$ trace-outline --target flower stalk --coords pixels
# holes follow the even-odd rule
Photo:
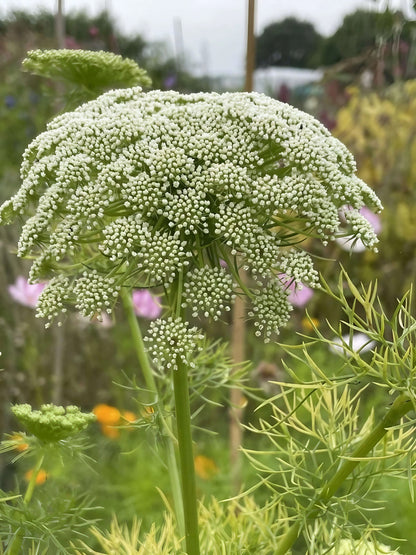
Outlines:
[[[162,435],[167,457],[167,463],[170,480],[175,512],[179,533],[182,538],[185,534],[185,524],[182,497],[178,467],[175,449],[176,439],[169,424],[163,416],[163,406],[158,412],[162,427]],[[147,388],[155,395],[155,399],[158,400],[157,386],[149,360],[145,350],[143,339],[138,321],[135,314],[130,290],[123,289],[121,293],[124,308],[130,328],[135,349]]]
[[[413,407],[410,397],[406,394],[402,393],[395,400],[383,418],[362,440],[348,459],[344,460],[340,467],[330,480],[324,485],[320,494],[305,513],[305,520],[314,520],[320,513],[322,508],[322,504],[328,502],[343,484],[356,467],[383,438],[392,426],[396,425],[404,415],[408,413]],[[275,552],[276,555],[285,555],[295,542],[298,537],[302,527],[302,521],[296,521],[289,528],[280,540]]]
[[[174,390],[180,462],[182,482],[182,488],[186,535],[186,547],[188,555],[199,555],[200,551],[199,546],[198,521],[195,478],[192,438],[191,431],[191,422],[187,367],[178,357],[177,364],[177,370],[173,371]]]

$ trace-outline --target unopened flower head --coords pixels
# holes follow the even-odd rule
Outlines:
[[[47,442],[57,442],[81,431],[87,427],[87,425],[96,419],[95,415],[91,413],[82,413],[78,407],[74,406],[69,406],[65,407],[48,404],[42,405],[39,410],[33,410],[29,404],[17,404],[12,407],[13,414],[28,431],[42,441]]]
[[[248,296],[253,302],[253,314],[268,337],[284,324],[289,314],[288,292],[277,276],[284,273],[295,283],[316,287],[318,278],[311,259],[302,249],[302,238],[313,236],[325,242],[336,236],[345,222],[340,220],[340,210],[346,205],[350,207],[348,218],[354,234],[372,248],[378,239],[358,212],[366,205],[377,212],[382,208],[376,196],[355,174],[355,163],[349,151],[315,119],[290,106],[256,93],[203,93],[184,95],[172,91],[144,93],[137,87],[107,93],[71,112],[57,116],[26,150],[21,170],[23,183],[16,195],[0,208],[0,223],[7,223],[17,217],[26,219],[18,246],[19,256],[29,255],[35,258],[30,276],[33,281],[63,276],[51,281],[41,297],[40,315],[52,316],[71,303],[86,315],[111,310],[120,289],[125,285],[136,288],[169,287],[181,273],[187,297],[181,300],[199,315],[217,318],[232,300],[234,293]],[[230,277],[238,282],[237,267],[249,269],[257,284],[272,282],[264,291],[256,285],[232,291]],[[216,279],[225,296],[208,292]],[[260,323],[263,317],[274,314],[278,306],[281,312],[270,321]],[[227,264],[220,273],[209,273],[208,268],[220,269],[222,260]],[[63,279],[67,281],[67,295],[62,294]]]

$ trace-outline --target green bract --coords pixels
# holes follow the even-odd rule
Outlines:
[[[64,407],[51,404],[45,404],[40,407],[40,410],[33,410],[29,404],[19,404],[13,406],[11,410],[20,423],[32,434],[44,442],[55,442],[64,439],[81,431],[86,428],[89,424],[96,419],[94,413],[82,413],[78,407],[74,406],[70,406]]]
[[[218,318],[237,295],[246,295],[253,304],[252,316],[259,320],[258,330],[268,339],[287,321],[290,309],[285,288],[290,281],[316,286],[319,282],[310,256],[302,247],[302,240],[310,236],[326,241],[341,233],[344,223],[353,222],[354,235],[373,248],[378,240],[359,211],[366,204],[377,211],[382,208],[375,194],[355,175],[355,163],[349,151],[313,118],[288,105],[255,93],[198,94],[184,95],[174,92],[144,92],[138,88],[113,91],[54,119],[26,150],[21,170],[23,183],[17,194],[0,208],[0,222],[7,223],[19,216],[26,220],[19,242],[18,255],[35,257],[30,276],[33,281],[53,278],[40,297],[38,314],[50,319],[71,304],[89,318],[103,310],[110,312],[122,287],[172,287],[180,273],[190,298],[181,300],[196,313]],[[238,269],[242,266],[250,270],[252,279],[246,287],[238,279]],[[211,271],[222,264],[233,280]],[[216,283],[223,293],[209,296]]]

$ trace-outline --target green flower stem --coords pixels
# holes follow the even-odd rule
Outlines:
[[[181,537],[185,537],[185,525],[182,496],[178,466],[175,450],[176,438],[173,433],[171,428],[163,415],[163,407],[159,406],[158,415],[162,425],[162,432],[163,442],[166,452],[172,493],[175,512],[179,533]],[[122,289],[121,296],[133,339],[136,352],[146,385],[149,390],[154,393],[156,399],[158,400],[157,386],[149,360],[145,351],[144,344],[139,324],[135,315],[130,290]]]
[[[44,459],[43,453],[39,458],[33,471],[26,491],[23,500],[23,505],[27,505],[31,500],[36,483],[37,476],[42,466]],[[10,544],[7,548],[5,555],[18,555],[22,553],[21,548],[22,543],[24,538],[24,533],[22,528],[19,528]]]
[[[178,527],[178,531],[181,538],[185,538],[185,521],[181,485],[178,467],[178,463],[175,448],[175,444],[170,436],[164,436],[163,441],[167,456],[167,463],[171,486],[175,513]],[[170,427],[169,430],[171,432]]]
[[[23,501],[24,505],[27,505],[30,501],[31,500],[36,482],[37,477],[43,463],[44,458],[44,454],[40,456],[38,461],[32,473],[26,492]]]
[[[177,362],[178,369],[173,372],[174,389],[180,461],[182,481],[182,489],[184,509],[186,534],[186,549],[188,555],[200,555],[199,542],[198,521],[195,476],[193,450],[191,430],[190,402],[189,397],[187,367],[179,358]]]
[[[320,494],[317,498],[306,511],[306,520],[311,520],[317,517],[320,513],[322,509],[322,504],[327,502],[333,496],[356,467],[383,438],[390,428],[398,423],[402,417],[412,409],[413,405],[408,395],[402,393],[397,397],[388,411],[383,418],[368,435],[364,437],[348,459],[344,460],[339,469],[328,482],[324,485]],[[283,536],[280,541],[274,555],[284,555],[292,546],[298,537],[301,529],[301,521],[297,521],[291,526]]]
[[[186,549],[187,555],[200,555],[199,540],[198,516],[196,490],[192,435],[189,391],[189,387],[187,367],[178,356],[177,361],[177,370],[173,370],[173,379],[178,442],[180,466],[182,481],[182,494],[185,523],[185,533]],[[176,310],[175,314],[178,319],[182,316],[182,300],[183,272],[179,272],[177,281],[176,302]]]
[[[122,288],[121,293],[121,297],[132,335],[134,340],[134,344],[136,352],[147,388],[157,396],[157,388],[152,369],[148,357],[147,357],[141,332],[136,316],[134,312],[133,304],[130,289]]]

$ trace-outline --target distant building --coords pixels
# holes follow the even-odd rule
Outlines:
[[[303,69],[288,67],[270,67],[268,68],[257,69],[254,73],[254,90],[268,95],[273,97],[277,97],[282,85],[291,89],[321,80],[323,76],[324,72],[320,70]],[[232,75],[224,75],[214,79],[216,89],[233,91],[238,90],[242,90],[244,86],[244,74],[234,74]]]

